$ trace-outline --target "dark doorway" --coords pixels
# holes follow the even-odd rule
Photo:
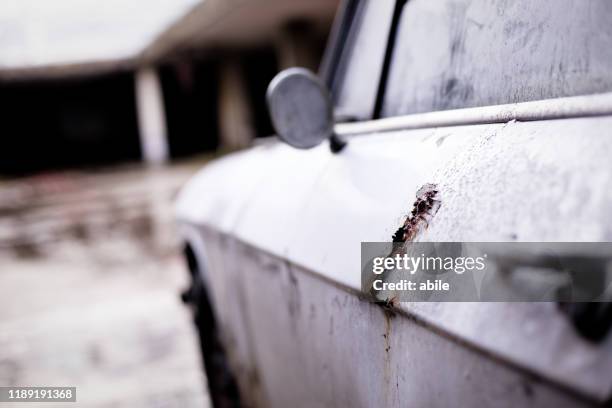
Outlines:
[[[243,66],[247,87],[247,92],[252,110],[254,124],[257,137],[264,137],[273,135],[274,131],[269,118],[266,101],[266,92],[269,84],[278,71],[278,66],[276,54],[273,48],[262,48],[246,52],[243,58]]]
[[[0,173],[11,174],[24,174],[46,170],[80,166],[92,166],[140,159],[140,152],[135,103],[133,74],[129,73],[119,73],[110,75],[66,80],[26,81],[0,83],[0,111],[2,115],[2,135],[0,151]]]
[[[218,92],[217,77],[218,79],[217,65],[211,61],[204,61],[190,60],[162,66],[160,70],[166,115],[166,120],[170,153],[173,158],[186,156],[202,152],[215,150],[219,143],[217,98]]]

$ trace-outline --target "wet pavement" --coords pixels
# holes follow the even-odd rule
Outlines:
[[[196,336],[189,310],[180,302],[179,295],[188,282],[172,220],[172,202],[180,186],[200,167],[200,162],[153,169],[127,167],[104,171],[68,172],[16,180],[0,180],[0,386],[77,386],[77,403],[70,406],[117,407],[207,407],[208,403]],[[28,404],[18,403],[17,408]],[[56,404],[46,403],[45,408]]]

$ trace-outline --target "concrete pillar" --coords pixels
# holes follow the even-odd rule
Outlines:
[[[152,67],[145,67],[138,70],[135,75],[135,84],[136,104],[142,155],[145,162],[152,164],[159,164],[168,160],[169,152],[164,106],[160,81],[156,70]]]
[[[318,67],[318,59],[316,53],[316,43],[311,24],[307,21],[298,20],[290,22],[284,25],[276,37],[276,51],[280,69],[284,69],[297,66],[308,68],[316,72]]]
[[[249,145],[255,136],[255,132],[252,119],[252,114],[250,109],[245,80],[243,76],[239,60],[230,58],[227,58],[220,70],[219,95],[219,125],[221,144],[223,148],[232,149],[236,149],[245,147]]]

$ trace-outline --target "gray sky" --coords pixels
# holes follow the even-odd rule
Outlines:
[[[0,68],[17,67],[82,62],[129,57],[139,52],[154,39],[156,35],[192,7],[198,0],[1,0],[0,5]]]

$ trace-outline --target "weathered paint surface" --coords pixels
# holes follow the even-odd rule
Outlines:
[[[405,6],[388,85],[384,116],[393,116],[411,113],[528,101],[608,91],[612,90],[612,3],[606,0],[573,1],[569,0],[507,1],[471,0],[445,0],[441,1],[411,0]]]
[[[196,177],[178,200],[178,217],[186,224],[201,225],[234,238],[208,237],[211,246],[225,245],[212,263],[211,274],[222,276],[228,272],[240,245],[234,239],[286,260],[292,269],[298,265],[346,288],[360,288],[360,241],[388,241],[409,212],[417,190],[426,183],[436,183],[443,204],[420,239],[443,241],[539,241],[609,241],[612,237],[612,197],[609,159],[612,155],[612,116],[413,130],[353,137],[344,152],[333,157],[326,145],[309,151],[299,151],[277,144],[261,147],[215,164]],[[596,346],[580,339],[553,304],[519,304],[421,303],[401,305],[406,311],[453,336],[541,376],[599,400],[610,396],[612,389],[612,340]],[[279,305],[281,296],[262,287],[252,298],[252,312],[267,319],[243,317],[253,327],[269,324],[267,335],[261,334],[239,355],[259,358],[279,331],[282,326],[275,327],[271,305],[259,310],[257,296]],[[351,313],[350,325],[337,332],[339,348],[348,337],[361,346],[365,360],[371,341],[358,335],[353,326],[383,324],[384,320],[349,294],[353,306],[335,315],[325,308],[319,312],[329,318],[345,319],[344,313]],[[227,281],[218,298],[222,306],[227,298],[236,303],[241,294]],[[403,344],[412,345],[407,321],[395,331]],[[360,372],[341,355],[329,363]],[[325,302],[325,296],[301,292],[314,305]],[[406,388],[412,379],[406,371],[395,371],[391,378],[404,378]],[[310,348],[315,336],[303,334],[300,345]],[[288,338],[280,338],[267,352],[282,346]],[[255,251],[232,268],[243,268]],[[236,329],[235,341],[250,337]],[[451,360],[448,368],[463,364],[460,360]],[[385,360],[373,355],[372,366]],[[391,360],[407,364],[398,355]],[[383,373],[370,366],[375,377]],[[229,315],[227,321],[243,321]],[[271,365],[264,369],[281,370]]]
[[[305,406],[492,406],[570,407],[589,406],[589,402],[560,387],[554,386],[482,354],[405,316],[389,314],[386,310],[326,281],[304,269],[290,264],[284,260],[204,227],[199,230],[207,243],[208,265],[222,272],[211,275],[209,281],[234,365],[243,390],[248,390],[254,405],[272,407]]]

